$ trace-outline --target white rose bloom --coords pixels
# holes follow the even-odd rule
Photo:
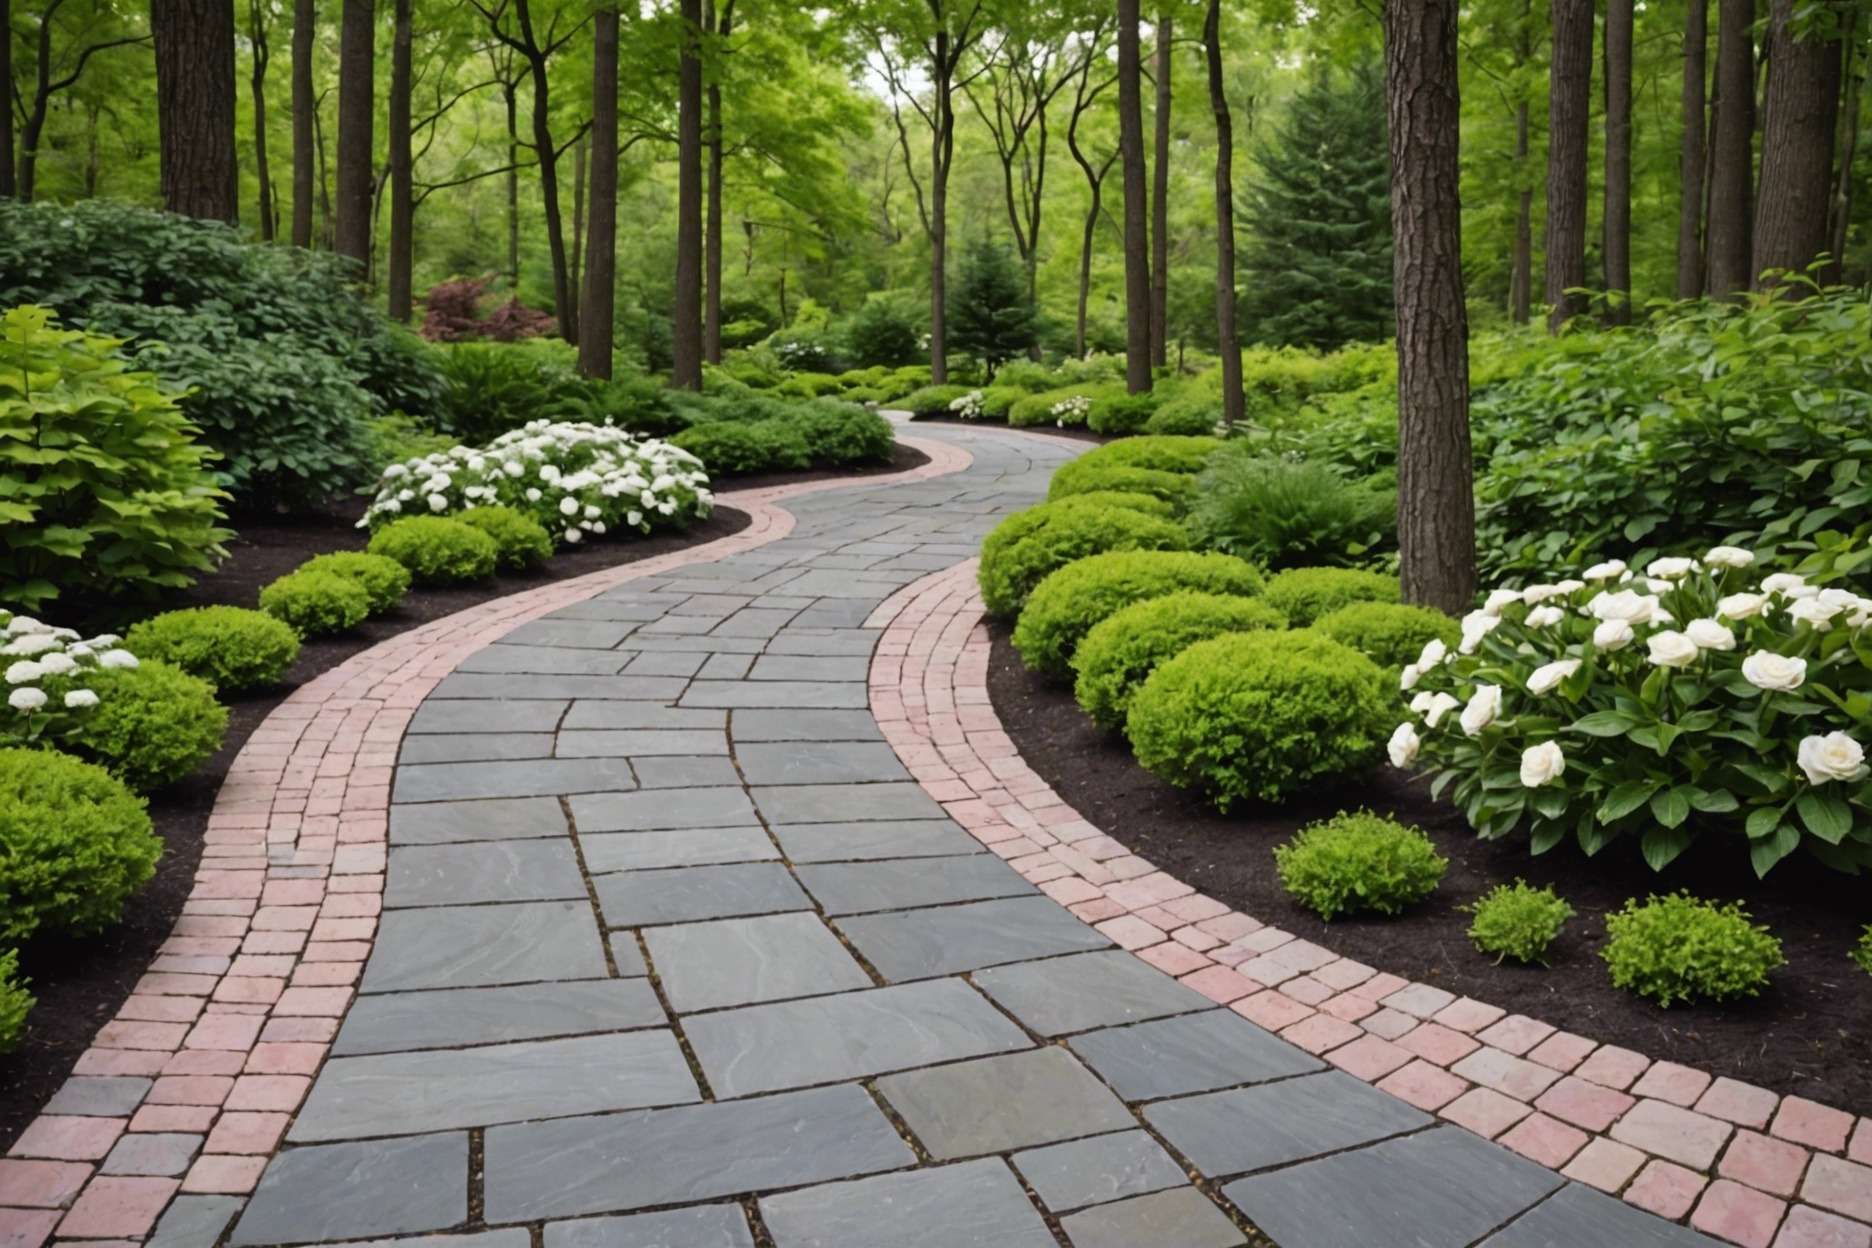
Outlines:
[[[1657,615],[1659,604],[1656,598],[1627,590],[1603,592],[1594,597],[1588,605],[1588,611],[1596,619],[1603,621],[1622,621],[1634,625],[1650,622]]]
[[[1421,670],[1417,664],[1407,664],[1402,670],[1400,678],[1400,691],[1408,691],[1415,687],[1421,678]]]
[[[1521,593],[1521,600],[1530,607],[1536,606],[1550,598],[1561,595],[1565,592],[1558,585],[1544,584],[1530,586]]]
[[[1764,594],[1744,592],[1728,595],[1719,599],[1715,608],[1719,617],[1736,620],[1752,618],[1762,615],[1768,609],[1768,600]]]
[[[1791,599],[1801,599],[1817,597],[1821,590],[1816,586],[1802,584],[1785,591],[1785,596]]]
[[[12,636],[18,636],[52,632],[51,628],[34,618],[23,615],[15,615],[9,622],[5,631]]]
[[[450,488],[451,480],[447,474],[438,473],[425,482],[424,487],[425,491],[432,494],[439,493]]]
[[[98,657],[98,662],[101,667],[108,669],[130,670],[138,667],[139,663],[136,657],[130,652],[119,649],[113,649],[105,652]]]
[[[1788,614],[1791,618],[1818,628],[1823,627],[1831,622],[1844,608],[1830,604],[1817,597],[1797,599],[1788,607]]]
[[[46,654],[38,663],[43,672],[50,675],[67,675],[78,669],[78,663],[66,653],[53,652]]]
[[[98,695],[94,691],[87,689],[75,689],[67,692],[64,697],[64,704],[67,709],[86,709],[97,706],[99,701]]]
[[[1798,745],[1797,763],[1811,784],[1819,785],[1834,781],[1857,781],[1867,774],[1863,747],[1845,732],[1835,731],[1824,736],[1812,735],[1803,738]]]
[[[1753,685],[1765,691],[1784,692],[1797,689],[1804,683],[1807,665],[1804,659],[1787,657],[1772,652],[1758,651],[1747,656],[1741,665],[1744,676]]]
[[[676,504],[672,501],[668,501],[659,505],[656,510],[665,516],[673,514],[676,509]]]
[[[1506,588],[1499,588],[1490,592],[1481,610],[1491,616],[1498,616],[1504,607],[1523,602],[1523,591]]]
[[[1388,755],[1393,767],[1401,769],[1408,767],[1417,759],[1421,745],[1421,740],[1412,723],[1406,722],[1398,725],[1388,742]]]
[[[91,640],[92,646],[109,647],[114,646],[122,640],[122,636],[112,633],[106,633],[95,636]]]
[[[1650,662],[1659,666],[1671,668],[1684,668],[1697,660],[1701,653],[1696,643],[1684,633],[1666,630],[1652,634],[1648,641]]]
[[[1586,570],[1583,574],[1584,579],[1589,582],[1607,580],[1624,574],[1627,570],[1627,566],[1622,560],[1611,560],[1596,564]]]
[[[389,480],[396,480],[408,475],[409,469],[401,464],[394,464],[384,469],[383,477]]]
[[[1502,690],[1499,685],[1477,685],[1469,701],[1464,707],[1459,718],[1459,723],[1466,735],[1474,736],[1496,721],[1502,707]]]
[[[1439,691],[1433,695],[1424,712],[1426,725],[1431,728],[1436,728],[1447,714],[1461,705],[1460,701],[1449,693]]]
[[[431,493],[427,499],[427,503],[432,513],[442,513],[448,509],[448,499],[440,493]]]
[[[1528,677],[1527,688],[1530,693],[1543,696],[1558,687],[1560,683],[1575,673],[1581,667],[1581,660],[1570,658],[1548,663],[1534,670]]]
[[[1423,648],[1417,661],[1417,666],[1424,671],[1429,671],[1442,663],[1449,652],[1447,646],[1441,639],[1433,638]]]
[[[75,659],[83,659],[91,657],[93,653],[92,646],[88,643],[80,642],[67,647],[66,654]]]
[[[508,478],[516,478],[522,476],[524,472],[524,467],[519,461],[510,459],[503,462],[500,469]]]
[[[46,705],[48,698],[43,690],[28,686],[23,686],[10,691],[8,705],[19,712],[29,712],[40,709]]]
[[[1564,619],[1564,612],[1560,607],[1552,605],[1541,605],[1530,610],[1523,622],[1528,628],[1543,629],[1559,623]]]
[[[1581,580],[1575,579],[1567,579],[1557,583],[1554,587],[1561,594],[1571,594],[1585,587],[1585,583]]]
[[[1412,712],[1420,715],[1424,713],[1434,701],[1435,696],[1431,691],[1421,690],[1414,696],[1409,704],[1409,708]]]
[[[1684,557],[1667,557],[1652,561],[1645,570],[1648,577],[1670,580],[1678,579],[1701,568],[1695,559]]]
[[[402,509],[402,503],[395,499],[390,499],[381,504],[379,509],[384,512],[390,514],[400,513]]]
[[[1523,753],[1520,766],[1520,781],[1525,788],[1537,788],[1552,783],[1565,772],[1565,758],[1561,748],[1557,742],[1549,741],[1527,748]]]
[[[1752,565],[1755,560],[1755,554],[1745,549],[1733,546],[1719,545],[1707,551],[1703,559],[1706,563],[1715,566],[1729,568],[1740,568]]]
[[[584,519],[589,520],[596,520],[601,516],[602,512],[597,506],[591,505],[586,505],[583,510]]]
[[[1592,639],[1595,648],[1606,651],[1616,651],[1630,644],[1635,639],[1635,631],[1627,621],[1614,619],[1602,622],[1595,628]]]
[[[601,521],[592,521],[586,527],[595,535],[603,535],[606,531],[606,525]]]
[[[558,480],[561,475],[559,468],[551,464],[542,464],[539,470],[538,474],[541,479],[550,483]]]
[[[1501,624],[1500,616],[1478,611],[1465,616],[1460,622],[1462,634],[1458,652],[1465,655],[1473,654],[1485,637]]]
[[[1791,573],[1777,573],[1766,577],[1762,582],[1760,588],[1763,593],[1777,593],[1788,595],[1793,591],[1805,587],[1804,577]]]
[[[1685,628],[1685,635],[1702,650],[1731,651],[1736,647],[1733,631],[1715,619],[1706,618],[1691,621]]]
[[[1866,601],[1850,591],[1840,588],[1827,588],[1821,590],[1815,600],[1820,603],[1841,610],[1863,609]]]
[[[1675,587],[1674,582],[1668,579],[1658,578],[1646,578],[1645,585],[1653,594],[1661,594],[1669,591]]]
[[[5,679],[8,684],[27,684],[39,680],[45,671],[41,664],[22,659],[13,663],[6,668]]]

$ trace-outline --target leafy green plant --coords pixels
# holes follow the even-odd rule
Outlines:
[[[1394,577],[1356,569],[1304,567],[1279,572],[1269,578],[1265,594],[1270,604],[1287,616],[1293,627],[1303,627],[1350,604],[1362,602],[1396,603],[1400,595],[1399,581]]]
[[[1220,400],[1197,396],[1185,396],[1167,401],[1151,413],[1144,427],[1145,435],[1172,435],[1195,436],[1211,434],[1223,418]]]
[[[1122,727],[1135,694],[1156,668],[1197,642],[1228,634],[1285,628],[1286,619],[1260,599],[1229,594],[1181,591],[1133,603],[1108,615],[1089,630],[1072,653],[1077,704],[1098,724],[1111,730]]]
[[[1087,425],[1094,432],[1114,436],[1126,436],[1143,434],[1160,401],[1150,392],[1136,395],[1114,395],[1095,400],[1088,413]]]
[[[0,601],[33,610],[65,593],[151,597],[162,590],[183,587],[225,555],[222,505],[226,497],[207,469],[211,454],[153,374],[131,371],[117,353],[117,340],[56,327],[45,308],[18,307],[0,318],[0,516],[7,538],[0,546]]]
[[[1094,490],[1062,496],[1066,500],[1088,507],[1121,508],[1164,519],[1175,519],[1179,514],[1179,508],[1155,495],[1126,490],[1112,489],[1108,490]]]
[[[1188,474],[1199,473],[1210,458],[1224,445],[1219,439],[1205,436],[1144,436],[1111,443],[1084,453],[1067,466],[1079,465],[1088,468],[1096,466],[1129,467]]]
[[[1195,479],[1188,474],[1141,467],[1096,462],[1088,464],[1083,459],[1069,462],[1055,473],[1049,486],[1049,500],[1055,501],[1084,494],[1114,492],[1149,494],[1168,503],[1180,513],[1190,502]]]
[[[1348,481],[1321,464],[1261,456],[1248,444],[1238,444],[1217,455],[1196,481],[1188,523],[1197,542],[1205,546],[1234,553],[1275,568],[1363,563],[1395,543],[1395,492]]]
[[[889,463],[895,446],[895,437],[889,421],[877,414],[849,403],[829,401],[801,405],[788,421],[805,441],[813,466],[832,467]]]
[[[16,1046],[23,1032],[26,1019],[36,1002],[29,990],[29,982],[18,975],[18,950],[0,951],[0,1055],[8,1052]]]
[[[96,934],[117,920],[128,897],[150,880],[162,849],[141,799],[103,769],[51,750],[0,748],[0,940],[21,941],[44,929],[76,935]]]
[[[1872,925],[1867,925],[1850,955],[1852,961],[1868,974],[1872,976]]]
[[[1339,607],[1315,618],[1310,627],[1367,655],[1383,667],[1399,669],[1419,656],[1430,641],[1439,640],[1451,648],[1459,643],[1460,631],[1457,621],[1433,608],[1379,601],[1366,601]]]
[[[1757,996],[1768,983],[1771,972],[1785,963],[1781,943],[1765,926],[1754,924],[1737,902],[1720,905],[1681,893],[1628,901],[1623,909],[1606,917],[1608,942],[1602,951],[1614,985],[1667,1007],[1676,1002],[1715,1001]]]
[[[373,472],[380,472],[387,465],[448,450],[459,442],[453,435],[432,431],[410,416],[399,413],[392,413],[387,415],[371,417],[364,422],[364,432],[366,461]]]
[[[482,579],[495,572],[499,551],[496,541],[487,534],[456,519],[440,516],[417,516],[398,520],[375,532],[368,546],[369,553],[391,558],[409,570],[416,584],[435,585]]]
[[[412,578],[408,570],[394,559],[358,551],[339,551],[316,556],[300,565],[296,573],[331,574],[356,583],[365,591],[370,616],[396,609],[410,587]]]
[[[993,530],[983,544],[978,577],[984,603],[991,614],[1008,617],[1018,613],[1035,587],[1049,574],[1075,560],[1107,550],[1179,550],[1187,547],[1187,538],[1181,526],[1164,519],[1121,508],[1108,508],[1067,499],[1039,505],[1008,517]]]
[[[1536,888],[1519,879],[1511,885],[1498,885],[1467,908],[1473,916],[1467,933],[1480,952],[1494,954],[1497,964],[1508,957],[1524,964],[1546,963],[1546,951],[1575,911],[1552,887]]]
[[[890,300],[874,296],[865,301],[846,328],[846,338],[850,355],[860,366],[901,365],[914,360],[919,352],[918,332],[914,322]]]
[[[775,419],[755,421],[715,421],[690,427],[672,439],[673,445],[699,459],[711,476],[716,478],[761,472],[805,469],[811,465],[811,455],[806,439],[798,427],[788,421]]]
[[[576,419],[592,388],[576,374],[565,358],[522,344],[459,343],[438,351],[443,389],[435,414],[436,424],[462,442],[478,444],[537,420]]]
[[[1448,860],[1437,854],[1429,838],[1420,830],[1362,810],[1308,825],[1273,851],[1282,885],[1290,896],[1328,921],[1342,914],[1363,911],[1394,914],[1432,894],[1448,867]]]
[[[220,747],[228,721],[228,710],[217,701],[213,684],[154,659],[141,661],[135,668],[103,669],[90,678],[100,702],[59,745],[102,766],[136,790],[145,793],[189,776]]]
[[[103,672],[137,666],[136,656],[118,645],[120,639],[111,633],[84,640],[73,630],[57,628],[32,618],[0,609],[0,672],[6,688],[6,707],[0,711],[0,747],[61,742],[71,737],[98,706],[97,679]]]
[[[968,354],[983,363],[990,377],[1003,362],[1021,356],[1038,343],[1038,314],[1024,274],[1009,248],[985,241],[973,241],[965,247],[956,281],[948,290],[947,329],[949,349]]]
[[[210,683],[220,693],[232,693],[279,683],[298,656],[301,641],[291,626],[264,613],[230,606],[210,606],[166,612],[140,622],[130,629],[124,644],[141,659],[157,659]]]
[[[276,579],[261,590],[259,600],[261,610],[289,626],[302,638],[347,631],[365,620],[371,612],[371,593],[358,579],[335,572],[303,567]]]
[[[1007,411],[1007,423],[1013,427],[1085,425],[1092,407],[1100,401],[1123,397],[1127,392],[1123,384],[1115,382],[1095,382],[1068,385],[1030,395],[1013,403]]]
[[[1132,698],[1125,731],[1141,765],[1174,785],[1204,789],[1222,810],[1244,797],[1276,802],[1318,780],[1368,767],[1379,756],[1388,699],[1384,672],[1363,655],[1326,638],[1304,631],[1231,634],[1194,644],[1157,668]]]
[[[508,507],[475,507],[460,513],[454,518],[486,534],[497,544],[498,566],[504,569],[517,570],[543,563],[553,554],[553,539],[545,528],[527,515]]]
[[[973,387],[956,384],[924,385],[902,396],[893,406],[909,411],[914,418],[948,417],[952,414],[950,404],[970,393]]]

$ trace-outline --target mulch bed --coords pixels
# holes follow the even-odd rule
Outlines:
[[[1525,839],[1480,842],[1455,810],[1388,767],[1335,784],[1311,800],[1277,808],[1244,804],[1222,816],[1204,800],[1159,780],[1138,766],[1121,736],[1103,733],[1077,707],[1070,693],[1025,670],[1002,625],[994,628],[989,691],[1001,721],[1028,764],[1083,816],[1168,873],[1238,910],[1376,967],[1537,1018],[1587,1037],[1858,1113],[1872,1112],[1872,982],[1846,956],[1872,912],[1872,889],[1865,880],[1825,871],[1796,857],[1786,860],[1762,883],[1720,838],[1708,837],[1662,876],[1653,873],[1630,845],[1616,845],[1590,860],[1567,844],[1539,858],[1528,854]],[[1787,961],[1760,998],[1720,1006],[1660,1008],[1613,987],[1598,951],[1604,940],[1604,916],[1631,898],[1681,888],[1715,900],[1737,899],[1782,939]],[[1423,828],[1451,864],[1433,898],[1396,919],[1344,917],[1328,925],[1286,897],[1275,873],[1271,849],[1305,824],[1361,805]],[[1578,912],[1551,951],[1551,968],[1495,965],[1469,943],[1463,905],[1517,877],[1556,888]]]
[[[166,939],[191,889],[208,817],[232,761],[253,730],[298,686],[389,637],[472,606],[547,583],[629,563],[731,535],[750,524],[748,513],[724,507],[690,530],[626,542],[599,542],[561,549],[545,568],[531,574],[501,576],[469,586],[411,590],[397,611],[369,621],[350,633],[307,641],[283,686],[229,699],[230,719],[223,746],[195,775],[151,796],[149,814],[166,847],[151,883],[129,900],[121,923],[95,938],[42,940],[21,950],[21,969],[38,999],[17,1049],[0,1060],[0,1152],[4,1152],[66,1078],[100,1026],[114,1016]],[[291,520],[236,518],[228,561],[164,607],[222,604],[253,607],[261,587],[319,553],[363,548],[367,535],[355,526],[365,503],[359,498],[314,516]],[[815,470],[726,479],[718,487],[731,490],[902,472],[929,462],[927,455],[899,443],[891,464],[859,472]]]

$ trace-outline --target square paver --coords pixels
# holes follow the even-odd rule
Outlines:
[[[221,1195],[185,1195],[174,1200],[157,1223],[147,1242],[147,1248],[194,1248],[219,1242],[222,1232],[245,1205],[245,1199]]]
[[[1134,1130],[1037,1148],[1014,1154],[1013,1163],[1051,1211],[1062,1212],[1185,1185],[1190,1181],[1183,1170],[1146,1131]]]
[[[975,984],[1029,1028],[1051,1036],[1213,1008],[1211,1000],[1123,950],[1106,950],[1084,954],[991,968],[975,975]]]
[[[672,1009],[688,1012],[872,987],[871,979],[815,913],[734,919],[648,929],[642,934]]]
[[[603,873],[779,859],[780,853],[764,830],[757,826],[690,828],[638,832],[584,834],[580,838],[587,868],[595,876]]]
[[[985,853],[983,845],[954,822],[944,819],[773,825],[773,833],[793,862],[803,863],[953,856]]]
[[[1585,1244],[1616,1245],[1620,1248],[1717,1248],[1716,1241],[1580,1184],[1570,1184],[1481,1243],[1481,1248],[1565,1248]]]
[[[404,846],[391,850],[384,899],[386,908],[468,905],[495,902],[523,902],[586,898],[587,892],[570,839],[544,840],[487,841],[446,845]]]
[[[544,1248],[755,1248],[744,1210],[733,1204],[716,1204],[660,1212],[549,1223],[544,1232]]]
[[[655,993],[643,979],[593,980],[360,996],[351,1006],[332,1048],[335,1057],[488,1044],[661,1026],[666,1020]]]
[[[121,1136],[101,1165],[100,1172],[109,1175],[129,1175],[179,1177],[187,1171],[201,1144],[201,1137],[193,1134],[160,1132],[138,1132]]]
[[[235,1246],[364,1238],[441,1229],[462,1222],[467,1215],[468,1137],[465,1131],[289,1149],[272,1159],[230,1240]]]
[[[751,790],[754,801],[769,823],[806,823],[945,818],[945,810],[917,784],[909,781],[863,784],[802,784],[756,787]],[[850,686],[862,692],[863,686]]]
[[[552,980],[595,979],[607,976],[607,967],[588,901],[420,909],[385,913],[360,987],[363,992],[389,992],[416,989],[485,986]]]
[[[1205,1176],[1216,1178],[1269,1168],[1371,1142],[1429,1125],[1434,1120],[1421,1111],[1342,1072],[1330,1071],[1287,1080],[1156,1103],[1145,1108],[1144,1115],[1163,1137]]]
[[[557,800],[547,797],[537,797],[391,806],[388,838],[394,846],[564,836],[568,830],[566,817]]]
[[[1107,947],[1110,941],[1046,897],[1000,900],[838,919],[839,929],[887,979],[898,981],[973,970],[999,964]]]
[[[1089,1209],[1062,1219],[1061,1224],[1075,1248],[1132,1248],[1147,1244],[1154,1248],[1234,1248],[1247,1242],[1228,1216],[1197,1189],[1185,1186]]]
[[[1115,1096],[1063,1048],[1047,1048],[893,1075],[877,1080],[877,1089],[898,1112],[934,1158],[947,1159],[1011,1150],[1135,1126],[1135,1120]]]
[[[800,880],[828,915],[842,915],[948,904],[955,902],[1032,895],[1037,890],[996,855],[978,853],[959,856],[889,860],[855,863],[805,864],[797,868]]]
[[[777,1248],[1046,1248],[1057,1248],[1055,1240],[1004,1163],[993,1158],[805,1189],[762,1199],[760,1211]]]
[[[666,792],[588,794],[571,798],[570,806],[579,832],[646,831],[712,827],[751,826],[758,822],[746,791],[739,787],[718,787]]]
[[[1193,1093],[1283,1078],[1327,1068],[1321,1061],[1229,1011],[1217,1010],[1089,1033],[1072,1038],[1069,1046],[1127,1100],[1138,1101]]]
[[[782,863],[769,861],[641,871],[599,875],[594,882],[606,924],[616,929],[811,909],[811,902]]]
[[[747,782],[752,785],[836,784],[906,780],[910,776],[890,745],[883,742],[802,742],[740,744],[735,753]]]

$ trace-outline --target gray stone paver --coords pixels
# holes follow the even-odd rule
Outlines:
[[[1055,1241],[1003,1162],[986,1160],[824,1186],[767,1198],[761,1202],[762,1215],[779,1248],[1054,1248]]]
[[[557,800],[545,796],[391,806],[389,836],[391,845],[429,844],[542,837],[564,838],[568,833],[567,819]]]
[[[811,908],[811,902],[784,864],[768,861],[626,872],[603,875],[593,880],[600,907],[608,927],[630,928],[764,914]]]
[[[1247,1241],[1226,1215],[1196,1189],[1185,1187],[1141,1196],[1089,1209],[1062,1219],[1062,1226],[1075,1248],[1131,1248],[1147,1244],[1154,1248],[1233,1248]]]
[[[334,1057],[447,1048],[662,1026],[667,1020],[655,993],[643,979],[582,980],[494,987],[364,995],[354,1002],[333,1045]]]
[[[1341,1071],[1330,1071],[1291,1079],[1157,1103],[1145,1109],[1145,1119],[1206,1177],[1218,1178],[1269,1168],[1375,1141],[1428,1126],[1433,1121],[1428,1115]]]
[[[718,1204],[642,1214],[572,1220],[547,1224],[544,1234],[544,1248],[745,1248],[754,1248],[754,1241],[744,1211],[736,1204]]]
[[[657,967],[671,1007],[683,1013],[872,987],[872,981],[816,914],[782,914],[647,929],[644,934],[652,964]]]
[[[1051,1211],[1062,1212],[1188,1184],[1184,1171],[1146,1131],[1134,1130],[1027,1150],[1013,1155],[1013,1163]]]
[[[1130,1127],[1136,1121],[1126,1107],[1071,1055],[1056,1046],[1032,1051],[912,1071],[877,1080],[878,1092],[894,1107],[934,1157],[946,1159],[1007,1151]]]

